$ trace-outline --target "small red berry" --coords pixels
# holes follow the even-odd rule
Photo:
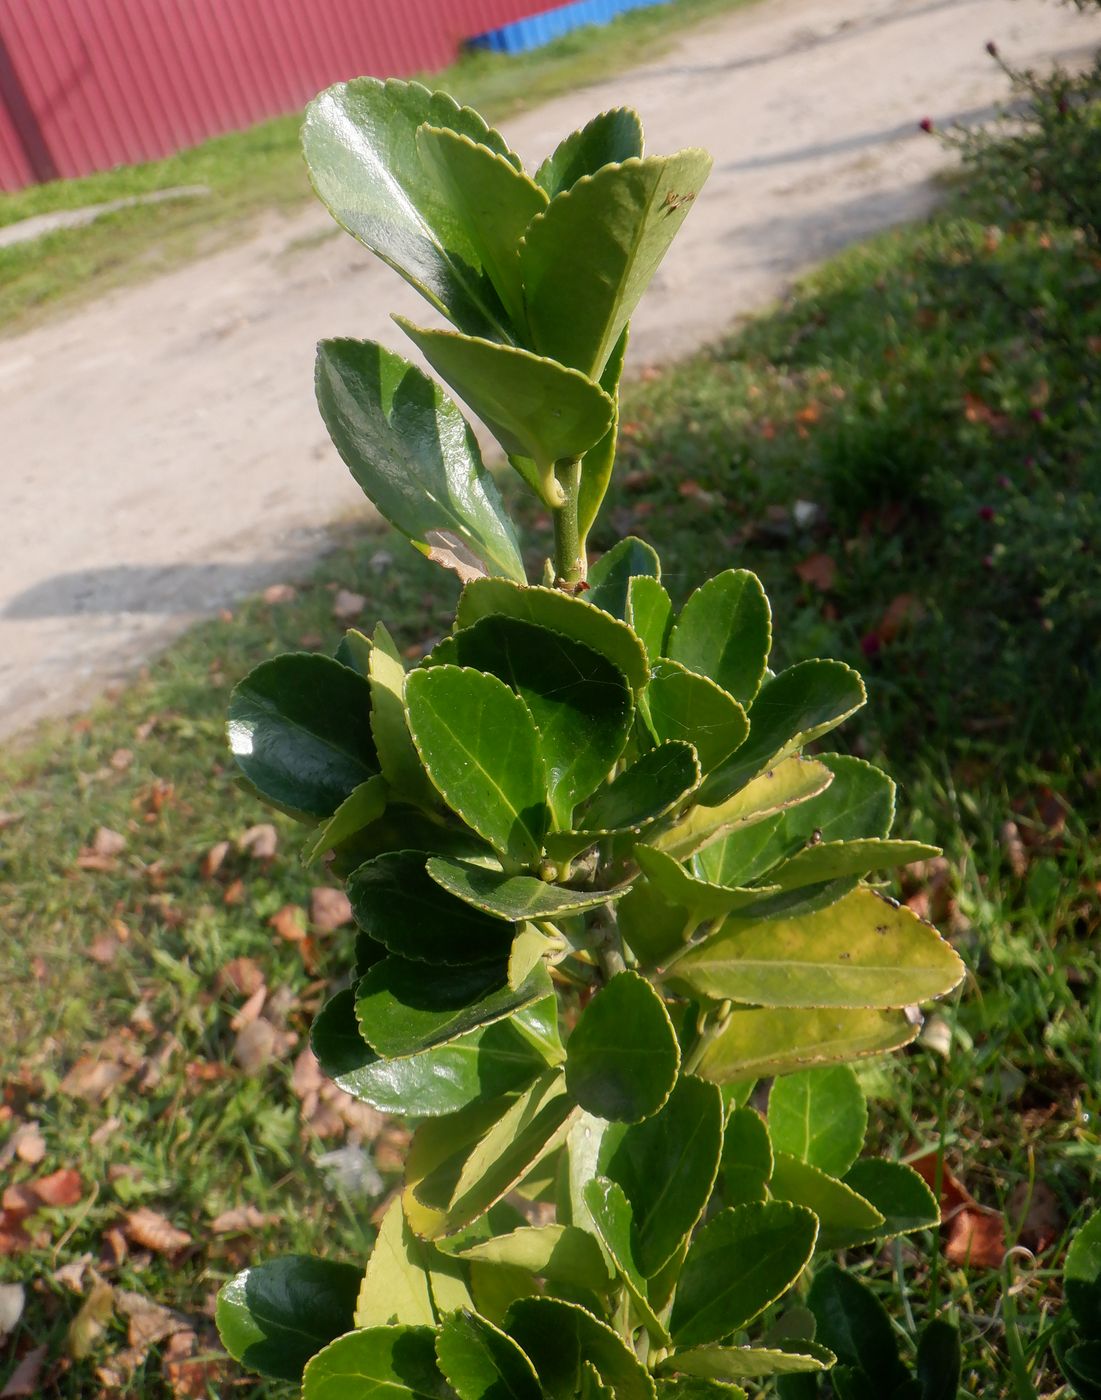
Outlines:
[[[931,133],[934,128],[933,120],[927,116],[919,121],[919,126],[922,131],[926,133]]]
[[[995,511],[993,507],[988,505],[980,506],[978,513],[980,518],[985,521],[993,521],[995,517]]]
[[[861,640],[861,648],[865,657],[870,659],[878,655],[882,647],[882,642],[877,632],[872,631],[864,635]]]
[[[994,41],[988,41],[986,45],[986,50],[989,55],[996,58],[998,55],[998,47]]]

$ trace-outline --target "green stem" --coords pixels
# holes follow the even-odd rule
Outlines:
[[[587,563],[580,541],[578,508],[581,477],[581,457],[560,459],[554,466],[555,479],[562,491],[564,498],[563,504],[552,512],[554,531],[554,565],[556,586],[573,585],[586,581]]]

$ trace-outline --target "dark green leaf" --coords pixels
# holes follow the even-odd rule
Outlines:
[[[935,1319],[926,1325],[919,1339],[916,1363],[917,1376],[921,1384],[921,1400],[956,1400],[960,1381],[962,1357],[958,1329],[942,1319]]]
[[[327,820],[357,787],[380,771],[370,728],[370,691],[367,681],[356,672],[321,654],[293,653],[273,658],[255,667],[235,688],[229,704],[227,729],[230,747],[243,774],[259,793],[280,806]]]
[[[704,775],[720,764],[743,743],[749,730],[748,719],[741,705],[713,681],[684,667],[678,662],[665,659],[655,662],[650,685],[644,695],[644,710],[650,731],[658,742],[675,739],[691,742],[696,749]]]
[[[456,628],[468,628],[487,615],[498,614],[535,623],[583,643],[608,658],[626,677],[636,693],[648,683],[649,671],[646,654],[639,640],[625,623],[580,598],[575,598],[553,588],[518,586],[501,579],[476,579],[464,588],[457,610]]]
[[[553,1400],[572,1400],[580,1386],[583,1362],[591,1362],[611,1387],[617,1400],[655,1400],[653,1381],[633,1353],[613,1330],[579,1305],[547,1297],[522,1298],[511,1306],[506,1317],[505,1328],[532,1360],[544,1389]]]
[[[539,167],[534,177],[537,184],[552,197],[570,188],[583,176],[591,176],[606,165],[642,156],[643,136],[641,122],[637,112],[629,108],[616,108],[600,114],[564,139]]]
[[[640,576],[630,579],[626,620],[642,641],[653,665],[664,653],[672,623],[672,604],[667,592],[657,579]]]
[[[335,658],[342,664],[358,672],[366,678],[369,674],[371,642],[359,629],[349,628],[336,649]]]
[[[709,678],[742,705],[750,705],[760,689],[771,645],[771,614],[767,598],[758,578],[747,570],[728,570],[708,580],[690,596],[680,614],[669,638],[668,656],[694,672]]]
[[[542,1400],[542,1393],[533,1365],[512,1339],[481,1317],[464,1311],[454,1313],[441,1323],[436,1340],[436,1352],[441,1370],[460,1400]]]
[[[842,1248],[860,1240],[884,1224],[884,1218],[874,1206],[842,1182],[797,1157],[777,1149],[769,1189],[772,1197],[808,1207],[817,1216],[819,1223],[818,1248],[823,1249]]]
[[[546,996],[552,989],[545,967],[538,965],[518,990],[508,985],[505,961],[429,969],[426,964],[391,955],[376,963],[356,986],[356,1014],[364,1040],[381,1056],[407,1056],[440,1045],[483,1025],[502,1019]]]
[[[737,1080],[787,1073],[804,1067],[846,1061],[899,1048],[915,1038],[918,1027],[901,1011],[847,1011],[808,1009],[738,1010],[724,1029],[708,1046],[695,1071],[703,1077],[721,1085]]]
[[[352,1326],[362,1271],[351,1265],[307,1256],[287,1256],[244,1270],[224,1285],[218,1296],[216,1321],[221,1341],[230,1355],[247,1367],[268,1376],[297,1381],[310,1357]]]
[[[688,1377],[679,1379],[659,1379],[657,1384],[659,1400],[747,1400],[747,1393],[743,1388],[726,1382],[718,1382]]]
[[[538,1047],[545,1042],[551,1052],[556,1031],[557,1003],[552,996],[509,1019],[484,1026],[442,1046],[405,1057],[385,1059],[376,1055],[364,1042],[355,1015],[355,993],[350,988],[331,997],[315,1020],[310,1041],[325,1073],[344,1091],[384,1112],[421,1118],[451,1114],[467,1106],[520,1090],[548,1065],[547,1055]]]
[[[686,1257],[671,1314],[670,1329],[678,1347],[718,1341],[747,1324],[793,1284],[812,1255],[818,1226],[812,1212],[783,1202],[747,1203],[720,1211],[695,1237]]]
[[[549,820],[546,775],[534,720],[522,699],[494,676],[448,665],[412,673],[405,684],[409,729],[428,775],[452,810],[510,860],[522,865],[532,863],[539,855]]]
[[[699,763],[692,745],[673,740],[654,748],[633,763],[604,788],[598,791],[584,814],[580,828],[589,831],[613,831],[638,830],[674,808],[694,792],[700,781]]]
[[[577,640],[533,623],[494,614],[453,635],[453,663],[493,674],[519,694],[529,708],[539,734],[552,809],[558,827],[568,828],[575,804],[592,794],[619,759],[630,733],[634,709],[631,689],[621,670],[602,653]]]
[[[1063,1349],[1061,1357],[1061,1364],[1076,1394],[1083,1400],[1095,1400],[1101,1393],[1101,1341],[1086,1341]]]
[[[651,545],[633,536],[628,536],[621,539],[589,569],[588,580],[590,587],[587,601],[621,619],[626,618],[629,585],[633,577],[648,577],[656,581],[660,580],[660,559]]]
[[[773,1152],[765,1122],[750,1106],[733,1109],[727,1121],[723,1138],[721,1166],[724,1198],[728,1206],[767,1199],[766,1187],[773,1170]]]
[[[426,871],[427,854],[420,851],[396,851],[381,855],[359,867],[347,882],[347,891],[357,923],[370,937],[401,957],[432,964],[456,965],[490,961],[499,969],[511,946],[513,930],[446,891]]]
[[[308,865],[314,863],[329,851],[345,842],[380,818],[385,809],[389,786],[383,776],[374,776],[358,786],[341,804],[331,818],[319,828],[314,838],[303,853],[303,862]]]
[[[768,1108],[768,1125],[772,1143],[777,1150],[792,1154],[832,1176],[843,1177],[858,1156],[863,1143],[867,1125],[866,1097],[851,1066],[840,1065],[780,1076],[772,1086]]]
[[[679,1078],[665,1105],[647,1120],[607,1134],[601,1155],[604,1174],[622,1186],[633,1212],[633,1251],[642,1275],[652,1277],[672,1257],[699,1220],[710,1196],[718,1168],[723,1132],[721,1095],[716,1087],[685,1074]]]
[[[374,631],[368,662],[368,675],[372,699],[371,726],[382,773],[397,799],[415,803],[430,809],[438,805],[438,795],[425,774],[409,733],[405,718],[405,669],[397,648],[384,624],[379,621]]]
[[[702,150],[686,150],[671,156],[632,160],[605,168],[557,196],[531,224],[520,248],[529,324],[537,350],[594,377],[598,376],[710,171],[711,158]]]
[[[608,395],[584,374],[525,349],[451,331],[419,328],[402,316],[394,318],[434,367],[493,433],[505,451],[532,459],[547,487],[542,494],[549,505],[554,503],[552,467],[557,460],[581,455],[603,437],[613,420],[614,406]]]
[[[668,1097],[676,1081],[680,1058],[676,1037],[664,1003],[648,982],[637,973],[625,972],[614,977],[587,1005],[567,1042],[566,1081],[570,1093],[582,1107],[601,1118],[634,1123],[656,1113]]]
[[[906,907],[889,901],[863,887],[823,911],[797,918],[759,922],[736,914],[729,917],[717,933],[701,942],[680,958],[671,974],[676,983],[714,999],[776,1007],[888,1008],[905,1006],[944,995],[959,983],[965,971],[960,958],[935,930]]]
[[[455,211],[511,319],[512,325],[522,331],[525,321],[518,244],[531,219],[547,206],[547,193],[506,158],[469,137],[441,127],[421,126],[416,133],[417,146],[450,206]]]
[[[845,1184],[871,1203],[884,1217],[884,1224],[869,1233],[868,1240],[883,1240],[920,1229],[934,1227],[939,1223],[940,1213],[936,1200],[924,1180],[911,1168],[904,1164],[875,1158],[865,1158],[855,1162],[844,1178]]]
[[[1075,1236],[1068,1250],[1064,1270],[1064,1288],[1071,1311],[1085,1336],[1101,1340],[1101,1210],[1097,1210]]]
[[[750,737],[721,767],[713,772],[701,789],[700,802],[718,806],[760,774],[830,730],[862,706],[867,696],[862,681],[854,670],[837,661],[811,660],[794,665],[763,685],[750,711]]]
[[[435,856],[428,863],[428,874],[438,885],[466,903],[495,917],[512,921],[553,919],[593,909],[622,897],[631,886],[623,885],[611,890],[575,890],[528,876],[509,876],[471,863]]]
[[[425,124],[455,131],[519,164],[499,135],[472,109],[458,106],[448,94],[429,91],[418,83],[364,77],[329,88],[309,104],[302,133],[303,149],[313,186],[337,222],[397,271],[446,316],[468,333],[506,338],[504,310],[459,211],[455,210],[417,147],[416,131]]]
[[[302,1400],[449,1400],[450,1393],[436,1362],[432,1328],[416,1326],[393,1326],[357,1330],[338,1338],[312,1359],[303,1373]]]
[[[834,1352],[841,1363],[862,1371],[879,1389],[878,1394],[888,1394],[908,1379],[907,1373],[899,1359],[897,1341],[887,1313],[874,1293],[851,1274],[834,1265],[827,1265],[816,1273],[808,1297],[808,1304],[816,1319],[816,1340]]]
[[[490,573],[523,581],[524,570],[515,535],[493,479],[484,467],[475,436],[457,406],[428,375],[398,355],[369,340],[337,339],[319,343],[314,385],[320,410],[334,444],[354,478],[382,515],[426,555],[445,547],[466,552]]]

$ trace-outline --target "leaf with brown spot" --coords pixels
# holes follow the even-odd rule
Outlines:
[[[351,923],[353,918],[350,902],[344,891],[330,887],[316,887],[311,890],[309,916],[311,925],[319,933],[330,933]]]
[[[72,1206],[79,1202],[83,1194],[83,1183],[78,1172],[71,1168],[62,1168],[48,1176],[31,1183],[31,1189],[43,1205],[54,1207]]]
[[[145,1206],[127,1214],[124,1224],[125,1231],[131,1241],[156,1253],[167,1255],[177,1254],[191,1243],[190,1235],[174,1226],[166,1217]]]

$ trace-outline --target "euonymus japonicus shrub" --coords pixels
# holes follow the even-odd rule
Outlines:
[[[404,1176],[365,1268],[327,1257],[282,1259],[247,1270],[223,1289],[218,1320],[229,1351],[260,1372],[301,1381],[307,1399],[610,1400],[735,1400],[740,1381],[830,1367],[834,1354],[813,1339],[814,1314],[776,1305],[819,1254],[933,1224],[937,1208],[919,1178],[898,1163],[859,1159],[867,1111],[849,1060],[901,1047],[916,1033],[916,1004],[950,991],[963,969],[934,929],[866,884],[867,875],[930,854],[929,847],[892,838],[893,783],[865,761],[806,750],[865,702],[860,676],[834,660],[770,670],[771,609],[756,576],[735,567],[702,584],[676,613],[651,546],[626,538],[589,568],[585,544],[614,467],[619,383],[630,315],[702,187],[711,162],[702,150],[646,157],[635,113],[608,111],[565,139],[533,175],[478,114],[414,83],[362,79],[327,90],[308,110],[303,145],[315,188],[340,223],[423,294],[454,330],[399,323],[437,373],[483,422],[554,520],[553,558],[529,580],[515,529],[459,407],[434,379],[378,343],[323,341],[317,355],[317,402],[337,449],[373,504],[419,549],[465,582],[452,631],[409,671],[381,622],[370,636],[349,630],[332,656],[292,653],[261,663],[234,692],[228,734],[244,779],[263,800],[310,825],[304,854],[344,877],[359,929],[346,982],[315,1019],[313,1049],[340,1087],[379,1109],[418,1121]],[[776,1076],[766,1119],[747,1103],[756,1081]]]

